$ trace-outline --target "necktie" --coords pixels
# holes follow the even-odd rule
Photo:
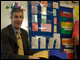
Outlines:
[[[21,36],[18,30],[17,32],[17,42],[19,47],[18,50],[18,55],[24,55],[23,45]]]

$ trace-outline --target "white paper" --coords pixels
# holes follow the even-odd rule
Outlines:
[[[46,49],[46,37],[40,37],[40,49]]]
[[[60,43],[60,38],[56,38],[56,42],[55,49],[60,49],[60,45],[61,41]]]
[[[31,40],[32,44],[32,49],[38,49],[38,38],[36,37],[32,37],[32,42]]]
[[[54,33],[53,36],[53,38],[60,38],[60,34],[58,33]]]
[[[53,45],[54,45],[55,38],[50,38],[49,41],[48,45],[48,49],[53,49]]]

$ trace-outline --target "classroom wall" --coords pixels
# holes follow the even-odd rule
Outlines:
[[[6,6],[9,6],[10,1],[1,1],[1,29],[2,29],[8,25],[12,23],[11,22],[9,15],[11,9],[6,9]],[[28,1],[16,1],[16,2],[20,3],[21,2],[24,9],[25,9],[24,16],[23,24],[22,24],[21,28],[26,29],[24,30],[28,31]],[[70,4],[64,3],[60,3],[60,7],[61,6],[72,8],[74,6],[80,6],[77,4]],[[76,20],[75,19],[75,10],[73,10],[73,18],[74,24]],[[14,2],[15,2],[15,1],[11,1],[11,3]]]
[[[12,8],[6,9],[7,8],[5,7],[10,5],[10,3],[16,2],[14,1],[9,2],[11,1],[1,1],[1,29],[2,29],[8,25],[12,23],[11,22],[9,15],[10,17],[10,13],[11,9]],[[21,7],[22,6],[24,10],[25,8],[24,17],[24,18],[21,28],[25,29],[27,32],[28,30],[27,26],[28,28],[28,1],[16,1],[18,3],[22,2],[20,3],[22,3]]]

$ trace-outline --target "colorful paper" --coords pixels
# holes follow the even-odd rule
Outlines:
[[[64,49],[64,51],[62,52],[67,54],[67,58],[70,59],[75,59],[75,53],[74,49]]]
[[[32,6],[32,14],[37,14],[37,6]]]
[[[79,19],[79,6],[75,6],[75,18],[78,19]]]
[[[57,2],[53,2],[53,8],[59,9],[59,7]]]
[[[31,1],[31,5],[34,6],[38,6],[39,5],[39,1]]]
[[[67,54],[65,53],[60,52],[56,50],[51,50],[49,51],[45,50],[43,51],[38,52],[34,54],[33,55],[33,56],[45,59],[67,59]]]
[[[72,31],[68,31],[64,29],[66,28],[61,28],[61,32],[62,34],[66,34],[71,35],[73,33],[73,29]]]
[[[47,17],[45,16],[41,16],[41,23],[45,23],[46,25],[47,21]]]
[[[69,28],[73,28],[73,23],[61,22],[61,28],[68,27]]]
[[[71,38],[62,38],[62,45],[74,45],[74,40]]]
[[[53,16],[57,16],[57,14],[56,9],[53,9]]]
[[[41,24],[41,28],[45,28],[40,30],[43,32],[51,32],[51,24]]]
[[[32,23],[38,23],[37,19],[37,15],[32,15]]]
[[[70,18],[61,16],[61,22],[71,22],[72,23],[73,22],[73,18]]]
[[[58,18],[54,17],[54,24],[57,24],[57,19]]]
[[[38,24],[36,23],[32,23],[32,31],[38,31]]]
[[[44,7],[48,7],[48,2],[46,1],[41,1],[41,5]]]
[[[73,13],[69,12],[69,13],[64,13],[64,11],[60,11],[60,15],[64,17],[69,17],[69,18],[73,18]],[[70,13],[70,14],[69,14]]]
[[[57,32],[57,27],[58,26],[54,25],[54,32]]]
[[[47,8],[45,7],[41,7],[41,14],[43,15],[47,15]]]
[[[49,52],[46,50],[38,52],[34,54],[33,55],[33,56],[43,58],[49,59],[49,54],[48,56]]]

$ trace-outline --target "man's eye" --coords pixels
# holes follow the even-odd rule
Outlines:
[[[18,18],[18,16],[15,16],[15,18]]]
[[[23,18],[23,16],[20,16],[20,18]]]

